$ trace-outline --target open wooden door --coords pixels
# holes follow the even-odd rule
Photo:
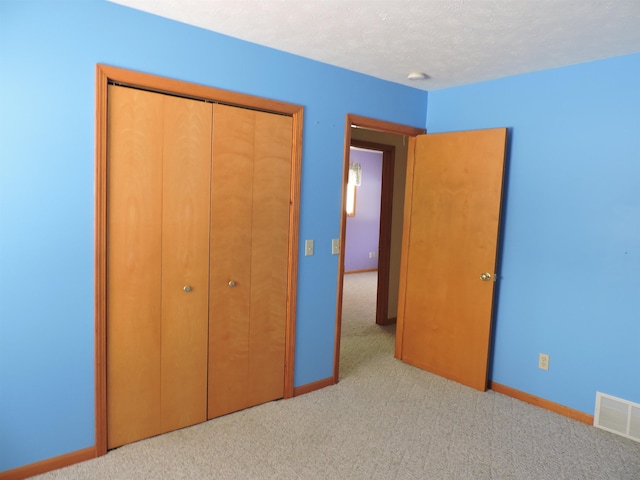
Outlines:
[[[506,137],[506,128],[486,130],[423,135],[411,139],[408,162],[396,344],[396,357],[407,363],[482,391],[486,390],[492,316]]]

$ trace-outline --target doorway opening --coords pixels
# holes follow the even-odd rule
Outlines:
[[[338,383],[340,372],[340,354],[343,316],[362,316],[360,322],[345,329],[345,334],[359,329],[378,328],[394,334],[397,308],[400,256],[402,240],[402,225],[408,137],[424,133],[424,130],[348,114],[345,132],[345,150],[340,242],[342,246],[339,261],[338,292],[334,371],[334,383]],[[380,186],[376,200],[368,199],[362,194],[359,198],[356,186],[355,219],[363,201],[377,202],[379,207],[377,250],[369,245],[356,245],[359,238],[347,237],[349,229],[346,222],[352,218],[346,213],[350,167],[357,169],[354,163],[360,163],[363,170],[367,166],[351,158],[354,151],[381,155]],[[361,264],[347,256],[355,251],[359,252]],[[366,170],[362,172],[364,181]],[[353,364],[351,360],[347,369]]]
[[[487,387],[494,297],[498,247],[507,128],[501,128],[423,135],[416,129],[399,131],[396,125],[347,115],[344,179],[348,178],[348,162],[354,126],[409,136],[410,149],[402,185],[406,192],[402,209],[400,276],[397,291],[397,319],[394,356],[404,362],[482,391]],[[344,254],[341,253],[339,266],[334,384],[338,382],[342,325],[344,275]],[[341,245],[345,239],[345,212],[342,216]],[[396,293],[396,288],[387,286],[387,293]],[[378,267],[381,272],[386,265],[381,262]],[[378,298],[384,290],[378,286]]]

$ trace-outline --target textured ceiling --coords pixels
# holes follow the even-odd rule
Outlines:
[[[231,36],[376,77],[426,90],[432,90],[631,53],[640,52],[640,0],[110,0],[117,3]],[[413,71],[426,72],[431,78],[424,81],[409,81],[406,76]]]

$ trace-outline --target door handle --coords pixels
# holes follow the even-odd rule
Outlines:
[[[480,275],[480,279],[483,281],[490,281],[492,277],[491,273],[485,272]]]
[[[186,284],[183,288],[184,292],[188,293],[191,292],[192,288],[191,286],[187,285]]]
[[[232,288],[236,286],[236,282],[232,280],[233,281],[229,281],[228,286]]]

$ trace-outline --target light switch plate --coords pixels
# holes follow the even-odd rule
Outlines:
[[[305,240],[305,256],[313,256],[314,254],[314,240]]]
[[[340,252],[340,240],[338,239],[332,239],[332,255],[338,255]]]

